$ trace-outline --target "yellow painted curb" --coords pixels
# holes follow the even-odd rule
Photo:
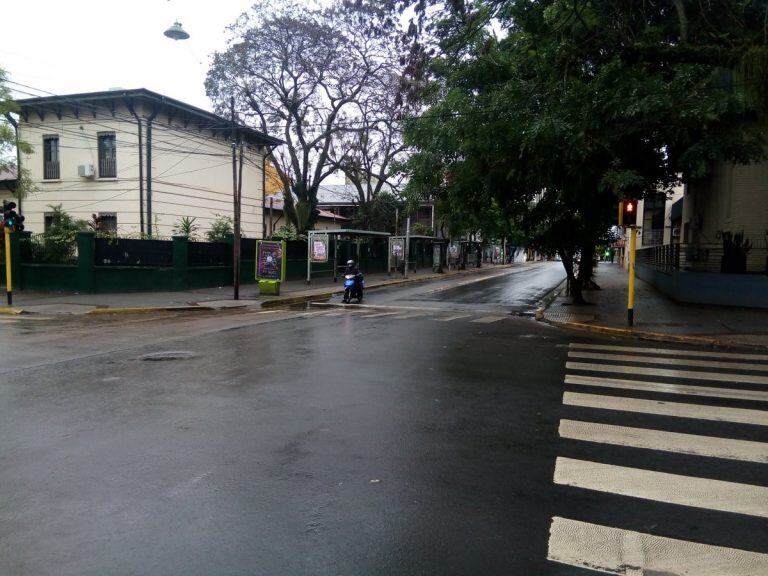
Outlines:
[[[208,306],[161,306],[159,307],[112,307],[96,308],[85,313],[89,315],[128,314],[147,314],[165,311],[210,311],[216,309]]]
[[[6,307],[0,307],[0,314],[18,315],[26,312],[22,309],[20,308]]]

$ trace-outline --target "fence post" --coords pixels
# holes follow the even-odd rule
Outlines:
[[[174,290],[185,290],[188,286],[188,279],[187,275],[188,265],[188,236],[173,236],[173,286]]]
[[[78,270],[77,274],[79,290],[82,293],[93,293],[95,290],[95,266],[94,262],[95,256],[95,232],[86,231],[77,233],[78,265],[77,263]]]

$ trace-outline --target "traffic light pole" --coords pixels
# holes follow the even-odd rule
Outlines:
[[[631,327],[634,325],[634,307],[635,285],[635,268],[637,228],[633,226],[630,229],[630,243],[628,259],[628,272],[629,276],[628,281],[628,326]]]
[[[10,229],[8,227],[4,227],[4,236],[6,275],[6,282],[7,302],[8,306],[12,306],[13,301],[12,294],[12,277],[11,254]]]

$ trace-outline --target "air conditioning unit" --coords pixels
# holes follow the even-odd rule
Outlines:
[[[85,178],[94,178],[95,174],[94,164],[87,164],[85,165],[78,165],[78,176]]]

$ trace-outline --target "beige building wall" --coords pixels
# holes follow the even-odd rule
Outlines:
[[[20,137],[34,147],[33,153],[22,156],[22,165],[29,170],[37,188],[24,202],[23,207],[28,231],[43,233],[45,213],[50,211],[50,205],[61,204],[65,211],[78,219],[90,220],[92,214],[115,213],[119,235],[139,234],[140,230],[139,191],[139,149],[137,124],[125,105],[117,105],[114,112],[106,108],[97,110],[95,119],[91,111],[81,110],[79,119],[69,110],[63,110],[61,119],[53,112],[47,112],[42,120],[34,113],[20,123]],[[210,131],[199,131],[195,124],[185,128],[181,120],[160,113],[152,123],[152,222],[148,224],[156,236],[171,236],[176,223],[183,217],[194,217],[199,228],[197,235],[202,239],[217,215],[233,217],[233,181],[230,143],[223,137],[213,137]],[[260,238],[262,234],[262,151],[246,149],[243,169],[242,230],[246,237]],[[100,178],[98,172],[98,136],[99,132],[115,132],[116,142],[117,178]],[[44,180],[43,175],[43,139],[44,135],[59,135],[60,175],[59,180]],[[147,122],[143,120],[144,208],[146,213]],[[97,174],[92,179],[78,176],[78,165],[93,165]],[[143,119],[151,110],[136,110]]]
[[[754,248],[748,256],[748,270],[763,270],[765,266],[765,250],[768,239],[768,161],[752,165],[735,165],[722,163],[717,166],[710,178],[689,184],[686,192],[683,211],[683,241],[688,243],[722,245],[722,232],[742,233],[751,240]]]

